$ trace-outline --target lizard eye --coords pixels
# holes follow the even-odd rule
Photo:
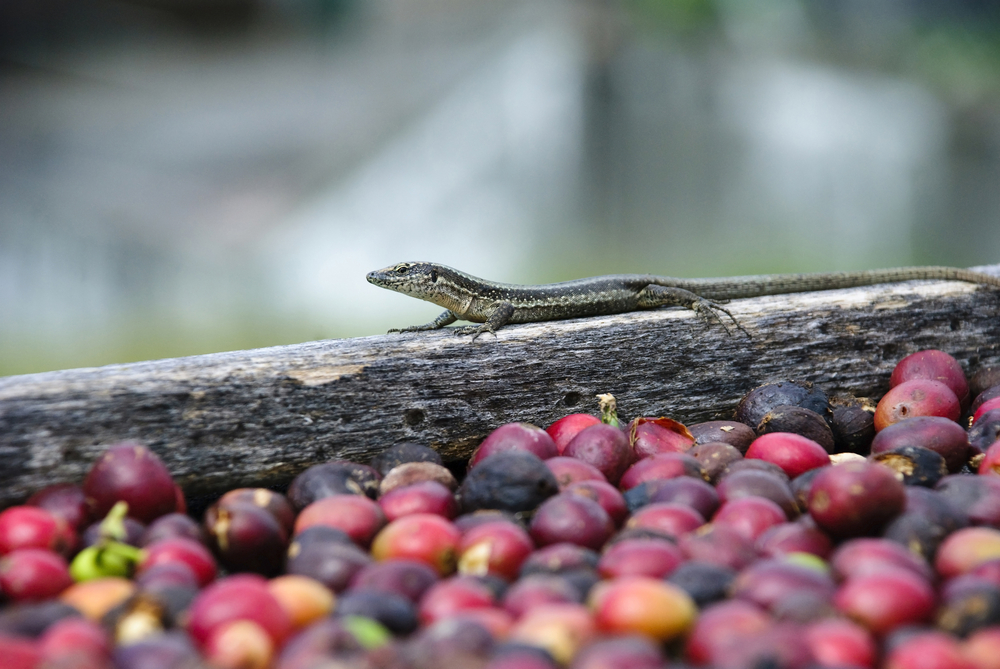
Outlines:
[[[431,269],[430,274],[430,278],[431,282],[436,282],[438,278],[438,274],[436,269]]]
[[[409,268],[408,266],[400,265],[395,268],[396,273],[401,274],[405,274],[408,272]]]

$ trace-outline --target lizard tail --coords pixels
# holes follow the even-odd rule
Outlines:
[[[967,282],[1000,288],[1000,277],[959,268],[935,266],[870,270],[858,272],[811,273],[803,274],[782,274],[736,277],[696,279],[673,279],[670,285],[688,290],[707,299],[730,299],[855,287],[915,280],[942,280]]]

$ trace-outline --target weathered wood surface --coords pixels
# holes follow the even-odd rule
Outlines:
[[[831,394],[882,395],[893,365],[905,355],[923,348],[942,348],[970,369],[1000,362],[1000,293],[957,282],[913,282],[904,284],[732,301],[729,308],[754,337],[732,336],[684,310],[669,309],[579,320],[507,327],[472,344],[448,331],[324,341],[263,349],[0,378],[0,506],[15,503],[43,485],[58,481],[79,481],[105,445],[125,439],[141,440],[158,453],[190,495],[209,495],[240,485],[281,486],[310,464],[338,457],[366,461],[382,448],[403,440],[433,445],[448,459],[464,458],[491,429],[505,422],[526,421],[544,426],[567,413],[596,410],[596,393],[613,392],[624,416],[667,415],[688,423],[730,417],[740,395],[764,381],[789,378],[814,382]],[[1000,264],[984,270],[1000,275]]]

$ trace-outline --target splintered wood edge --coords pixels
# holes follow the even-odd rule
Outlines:
[[[414,441],[436,447],[446,459],[466,458],[486,433],[504,422],[523,421],[544,426],[571,412],[596,413],[596,393],[613,392],[623,416],[667,415],[687,423],[730,417],[738,397],[759,383],[784,378],[814,382],[830,394],[881,395],[893,365],[908,353],[925,348],[942,348],[968,368],[1000,363],[1000,294],[962,282],[921,281],[868,287],[735,300],[726,306],[751,335],[732,334],[684,309],[665,309],[585,319],[508,326],[473,343],[448,331],[373,336],[0,378],[0,505],[13,504],[49,482],[79,481],[106,445],[129,438],[150,445],[192,495],[212,495],[232,487],[255,485],[280,487],[308,465],[337,457],[366,461],[393,442]],[[1000,264],[978,269],[1000,276]]]

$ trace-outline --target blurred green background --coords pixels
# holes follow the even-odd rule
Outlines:
[[[365,272],[403,260],[435,260],[487,278],[532,284],[613,272],[646,272],[682,276],[853,269],[927,263],[965,266],[1000,262],[1000,2],[989,0],[12,0],[0,4],[0,375],[371,334],[432,319],[440,309],[366,284]]]

